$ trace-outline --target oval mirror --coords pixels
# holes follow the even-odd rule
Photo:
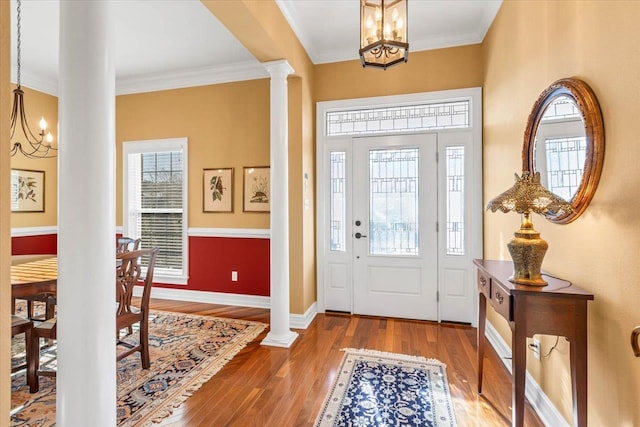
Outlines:
[[[584,82],[573,77],[556,81],[543,92],[536,102],[529,117],[525,132],[523,151],[523,170],[531,173],[540,172],[541,182],[547,189],[571,203],[574,212],[549,213],[545,216],[551,221],[558,223],[569,223],[576,219],[586,208],[593,196],[601,173],[604,157],[604,128],[600,108],[592,89]]]

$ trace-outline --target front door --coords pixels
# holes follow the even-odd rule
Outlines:
[[[437,221],[438,215],[437,134],[421,134],[353,138],[353,214],[352,218],[353,260],[353,313],[360,314],[429,320],[438,320],[437,292],[438,288],[438,254]]]

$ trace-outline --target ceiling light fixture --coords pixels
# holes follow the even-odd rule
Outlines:
[[[24,92],[21,88],[21,0],[17,0],[17,80],[16,89],[13,90],[14,96],[11,117],[11,131],[10,135],[11,141],[13,141],[16,128],[19,125],[25,138],[24,143],[19,140],[14,143],[11,149],[11,157],[19,152],[28,158],[35,159],[57,157],[57,149],[52,146],[53,137],[51,132],[47,132],[47,124],[44,118],[39,121],[40,132],[37,137],[30,129],[26,116],[24,105]]]
[[[361,23],[360,48],[359,52],[361,61],[363,67],[372,67],[385,69],[402,62],[407,62],[409,46],[407,36],[407,0],[361,0]]]

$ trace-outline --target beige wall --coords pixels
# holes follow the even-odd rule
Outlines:
[[[573,223],[566,225],[553,224],[538,216],[533,218],[535,226],[550,245],[542,267],[553,274],[568,279],[595,294],[595,301],[589,304],[588,340],[589,426],[640,426],[640,359],[634,358],[629,343],[629,336],[633,327],[640,323],[640,265],[637,261],[637,245],[640,240],[640,226],[637,213],[640,208],[640,169],[636,166],[640,155],[638,115],[640,54],[639,40],[640,2],[586,1],[505,1],[483,44],[485,68],[484,97],[484,198],[485,202],[512,185],[512,175],[521,168],[521,148],[527,118],[538,95],[552,82],[562,77],[577,77],[586,81],[593,89],[600,102],[604,118],[606,141],[604,167],[598,189],[587,211]],[[529,366],[543,388],[568,421],[572,419],[568,346],[562,338],[557,350],[541,362],[530,361]],[[485,258],[509,259],[505,245],[519,225],[519,216],[487,213],[485,217]],[[506,323],[494,314],[489,318],[509,342],[511,337]],[[548,336],[543,342],[543,354],[556,340]]]
[[[10,377],[10,358],[11,338],[10,331],[11,297],[10,276],[9,272],[11,247],[10,226],[10,191],[10,162],[9,149],[11,96],[10,73],[10,15],[9,2],[0,2],[0,142],[0,189],[0,344],[0,378],[4,379],[0,383],[0,425],[9,425],[10,397],[10,381],[6,380]]]
[[[317,65],[315,73],[315,101],[323,101],[392,95],[475,87],[482,86],[482,51],[479,45],[415,52],[410,52],[408,63],[400,64],[385,71],[371,68],[363,69],[359,61],[350,61]]]
[[[116,168],[116,225],[122,225],[122,142],[127,141],[188,137],[188,226],[198,228],[269,228],[269,213],[243,213],[242,197],[243,179],[243,166],[269,166],[269,80],[262,79],[240,82],[119,96],[116,100],[116,137],[117,145]],[[233,213],[203,213],[203,168],[234,168]]]
[[[261,62],[280,60],[286,60],[294,70],[294,75],[288,78],[289,92],[288,104],[289,114],[289,208],[290,258],[290,309],[292,313],[302,314],[316,301],[315,261],[314,182],[314,146],[313,127],[314,97],[313,93],[314,67],[301,44],[288,24],[277,5],[272,1],[238,0],[231,2],[223,2],[215,0],[202,0],[202,2],[231,33]],[[304,173],[308,173],[309,181],[307,193],[303,192]],[[310,199],[309,210],[304,209],[304,198]]]
[[[11,160],[11,168],[45,171],[45,188],[44,199],[45,211],[41,213],[20,212],[11,214],[11,227],[26,227],[57,226],[57,188],[58,184],[57,163],[57,158],[39,159],[28,159],[18,152]],[[57,132],[58,112],[57,97],[53,96],[22,86],[24,93],[25,112],[33,133],[39,132],[39,120],[44,117],[54,138],[53,145],[57,146],[59,141]],[[21,131],[17,126],[12,142],[20,141],[24,145],[24,137]],[[9,99],[13,100],[12,93]]]

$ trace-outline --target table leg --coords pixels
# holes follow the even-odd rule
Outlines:
[[[587,341],[586,318],[586,301],[577,304],[576,313],[576,328],[574,340],[570,340],[570,357],[572,381],[573,412],[574,426],[579,427],[587,427]]]
[[[478,394],[482,394],[483,367],[485,344],[486,339],[485,335],[486,313],[486,298],[483,293],[479,293],[479,313],[477,339],[477,349],[478,379],[477,377],[478,385]]]
[[[512,332],[512,422],[512,426],[517,427],[522,427],[524,423],[525,379],[526,367],[526,337],[524,324],[520,325],[516,322]],[[521,323],[526,322],[523,318]]]

